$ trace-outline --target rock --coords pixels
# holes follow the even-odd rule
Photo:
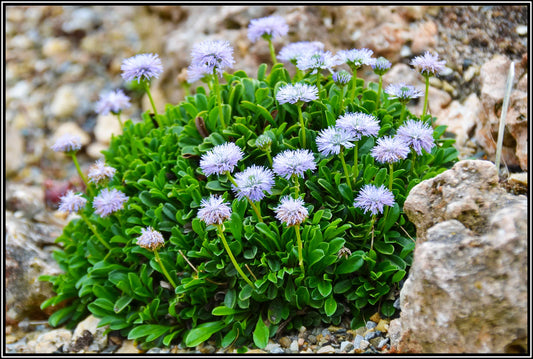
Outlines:
[[[70,43],[67,39],[63,38],[49,38],[44,44],[42,48],[42,52],[44,56],[49,57],[58,57],[65,58],[69,52],[70,47]]]
[[[284,351],[279,344],[271,342],[270,341],[264,349],[266,352],[275,353],[284,353]]]
[[[381,338],[379,342],[376,347],[377,349],[381,349],[389,342],[389,338]]]
[[[371,345],[376,348],[377,348],[379,344],[384,338],[378,336],[368,340]]]
[[[523,36],[527,35],[528,31],[528,26],[524,25],[518,25],[516,28],[516,33],[521,36]]]
[[[335,353],[335,349],[330,345],[328,345],[321,348],[316,352],[319,354],[330,354]]]
[[[437,40],[437,36],[438,30],[436,23],[433,21],[428,21],[419,24],[416,29],[412,32],[411,37],[412,38],[411,49],[415,54],[420,54],[430,49],[434,48]]]
[[[304,339],[302,338],[297,339],[299,340],[293,340],[289,348],[290,352],[297,353],[299,350],[300,345],[304,346],[303,345],[304,343]]]
[[[66,84],[68,85],[63,85],[57,89],[54,95],[50,108],[51,115],[57,117],[62,118],[72,116],[79,104],[78,98],[75,96],[75,92],[73,86]]]
[[[53,353],[63,346],[66,346],[70,341],[72,336],[72,332],[68,330],[64,329],[57,329],[42,334],[37,337],[35,341],[28,342],[28,352],[33,353]]]
[[[83,349],[97,352],[103,349],[107,346],[107,334],[103,334],[108,328],[108,326],[101,327],[97,327],[100,319],[90,315],[85,319],[79,323],[74,331],[71,342],[69,346],[69,351],[78,352]]]
[[[119,122],[116,116],[112,114],[102,115],[98,116],[96,125],[94,129],[94,133],[96,140],[100,143],[104,144],[107,148],[113,135],[117,136],[121,134],[122,130]]]
[[[369,319],[369,320],[374,322],[377,323],[381,320],[381,316],[380,316],[379,312],[375,312]]]
[[[389,327],[388,336],[390,340],[391,346],[391,348],[395,348],[399,347],[402,330],[401,321],[398,317],[397,319],[393,319],[390,323]]]
[[[110,146],[99,142],[94,142],[88,146],[86,151],[87,155],[93,159],[101,159],[104,157],[101,151],[108,150],[109,147]]]
[[[497,172],[494,165],[487,161],[461,161],[451,169],[430,180],[424,181],[413,189],[408,197],[404,208],[410,220],[416,225],[418,238],[409,275],[401,291],[401,320],[402,334],[399,350],[403,352],[448,353],[503,353],[520,348],[520,344],[527,338],[527,277],[527,197],[510,195],[499,187]],[[418,198],[417,211],[424,211],[425,221],[414,209],[414,198]],[[522,346],[523,352],[527,352],[527,346]],[[421,200],[422,190],[426,198]]]
[[[359,348],[361,350],[365,350],[369,347],[370,343],[366,340],[363,339],[360,343]]]
[[[388,330],[389,326],[389,321],[385,319],[381,319],[375,328],[376,331],[384,332],[385,334]]]
[[[122,344],[122,346],[114,353],[117,354],[129,354],[131,353],[138,354],[142,352],[138,349],[133,340],[125,340]]]
[[[82,31],[87,32],[91,30],[100,24],[99,15],[90,7],[82,7],[74,9],[73,11],[67,13],[67,18],[64,23],[63,21],[62,30],[68,33],[72,33],[78,31]]]
[[[377,323],[373,321],[368,321],[366,324],[366,328],[369,329],[375,328],[377,325]]]
[[[20,169],[25,166],[24,157],[24,140],[20,132],[14,128],[10,123],[7,123],[6,130],[9,135],[5,137],[5,155],[8,160],[4,162],[5,164],[6,175],[8,179],[9,178],[17,174]]]
[[[283,348],[289,348],[291,344],[292,341],[291,340],[289,337],[285,336],[285,337],[280,338],[279,343]]]
[[[343,352],[347,352],[353,349],[354,348],[354,344],[352,342],[348,341],[342,341],[340,345],[340,352],[345,353]]]
[[[353,344],[356,349],[359,348],[361,343],[364,339],[365,338],[361,335],[357,334],[353,341]]]

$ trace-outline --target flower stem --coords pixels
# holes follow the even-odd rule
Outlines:
[[[349,174],[349,173],[345,160],[343,150],[344,152],[344,148],[341,147],[341,149],[339,155],[343,168],[345,173],[346,181],[350,189],[351,190],[352,190],[352,186],[351,181]]]
[[[429,76],[425,76],[426,80],[425,87],[425,94],[424,105],[422,115],[425,115],[427,111],[428,105],[428,100],[429,82]]]
[[[213,70],[214,88],[215,92],[216,92],[219,111],[219,115],[222,128],[223,129],[227,128],[224,119],[222,102],[222,98],[220,86],[217,73],[216,74],[216,70]]]
[[[155,258],[163,272],[163,273],[175,290],[176,286],[177,287],[175,283],[170,276],[165,267],[161,259],[157,250],[158,249],[154,249]]]
[[[301,269],[303,277],[304,275],[305,277],[305,271],[303,261],[303,244],[301,239],[300,230],[300,224],[295,224],[294,227],[296,235],[298,248],[299,261],[299,265]]]
[[[269,46],[270,53],[272,60],[273,65],[277,64],[276,56],[275,54],[275,50],[271,39],[269,38],[267,38],[267,39]]]
[[[100,242],[105,247],[109,250],[111,250],[111,248],[108,243],[104,241],[97,231],[93,224],[90,222],[84,214],[80,212],[81,213],[79,213],[81,217],[97,238]]]
[[[216,226],[218,234],[221,239],[226,250],[233,264],[237,271],[248,284],[254,288],[254,284],[251,281],[244,273],[238,264],[227,242],[223,233],[223,231],[222,224]]]
[[[372,250],[373,249],[374,233],[374,224],[376,219],[376,215],[374,215],[372,216],[371,225],[371,245],[370,249]]]
[[[269,148],[266,152],[265,150],[270,166],[271,168],[273,165],[273,161],[270,153],[270,149]]]
[[[153,99],[149,88],[149,83],[146,81],[144,81],[143,84],[146,92],[148,96],[153,109],[156,120],[157,122],[158,113]]]
[[[382,89],[382,75],[379,75],[379,83],[378,88],[377,101],[376,108],[379,108],[380,102],[381,93]]]
[[[320,78],[321,76],[320,69],[317,69],[316,80],[317,89],[318,89],[317,93],[320,94],[320,81],[321,83]]]
[[[261,217],[260,207],[256,206],[254,202],[252,202],[250,198],[246,197],[248,201],[255,213],[257,217],[260,222],[264,222],[262,216]],[[238,186],[236,182],[232,176],[231,175],[229,171],[226,171],[226,174],[231,183],[237,188],[238,188]]]
[[[354,147],[354,159],[353,172],[353,176],[354,184],[356,183],[358,175],[358,142],[355,142]]]
[[[119,112],[114,115],[116,115],[122,130],[124,129],[124,127],[123,123],[121,119],[120,112]]]
[[[306,133],[301,106],[303,105],[297,104],[299,119],[301,129],[302,133],[302,143],[303,141],[302,147],[305,148],[306,146]]]
[[[294,189],[295,187],[295,198],[297,199],[299,195],[299,183],[297,175],[293,174],[292,177],[295,184]]]
[[[393,179],[393,163],[389,163],[389,189],[392,193]]]
[[[351,80],[352,82],[351,94],[350,95],[351,103],[353,103],[355,98],[355,94],[357,75],[357,69],[356,67],[352,67],[353,75]]]
[[[400,116],[400,118],[399,125],[403,124],[403,123],[405,120],[406,110],[407,104],[405,103],[403,103],[402,110]]]
[[[84,183],[87,188],[89,187],[88,184],[87,180],[83,174],[81,170],[80,166],[77,159],[76,154],[75,152],[71,152],[70,154],[75,165],[78,173]]]

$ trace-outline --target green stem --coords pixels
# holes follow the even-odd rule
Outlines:
[[[354,159],[353,172],[353,176],[354,184],[356,183],[358,175],[358,142],[355,142],[354,149]]]
[[[82,172],[76,156],[76,154],[75,152],[71,152],[70,154],[74,163],[78,173],[84,183],[87,189],[89,186],[87,180],[83,174]]]
[[[428,99],[429,81],[429,76],[425,76],[426,80],[425,89],[425,94],[424,105],[422,115],[426,115],[427,110],[428,106]]]
[[[320,69],[317,69],[316,80],[317,89],[318,89],[317,93],[320,94],[320,78],[321,76]]]
[[[344,152],[344,148],[341,147],[341,149],[339,155],[344,171],[346,179],[346,181],[350,189],[351,190],[352,190],[352,186],[350,178],[349,173],[345,160],[343,150]]]
[[[108,243],[104,241],[97,231],[93,224],[88,220],[84,214],[80,212],[81,213],[79,213],[81,217],[97,238],[110,252],[111,250],[111,248]]]
[[[373,249],[374,233],[374,224],[376,219],[376,215],[374,215],[372,216],[371,227],[371,245],[370,249],[372,250]]]
[[[173,287],[175,289],[177,286],[170,276],[165,267],[161,259],[157,250],[158,249],[154,249],[153,251],[155,255],[155,258],[163,272],[163,273]]]
[[[255,213],[257,217],[260,222],[263,222],[262,216],[261,215],[260,208],[255,205],[250,199],[251,198],[246,197],[248,201]],[[236,182],[232,176],[229,171],[226,171],[226,175],[232,184],[237,188],[238,188],[238,186]]]
[[[392,191],[393,181],[393,163],[389,163],[389,190]]]
[[[144,81],[143,84],[146,92],[148,96],[153,109],[156,120],[157,122],[158,113],[153,99],[149,88],[149,83],[146,81]]]
[[[403,123],[405,120],[406,110],[407,104],[405,103],[403,103],[402,110],[400,116],[400,121],[399,125],[403,124]]]
[[[273,65],[277,64],[276,56],[275,54],[275,50],[271,39],[269,38],[267,38],[267,39],[269,46],[270,53],[272,60]]]
[[[381,93],[382,89],[382,75],[379,75],[379,82],[378,89],[377,100],[377,104],[376,108],[379,108],[380,102]]]
[[[116,115],[122,130],[124,129],[124,127],[123,123],[121,119],[120,112],[119,112],[114,115]]]
[[[351,103],[353,103],[355,98],[355,94],[357,75],[357,69],[356,67],[352,67],[353,75],[351,80],[352,84],[351,93],[350,95]]]
[[[273,165],[273,161],[270,153],[270,149],[269,148],[266,152],[266,154],[271,168]]]
[[[213,70],[214,86],[214,91],[216,92],[219,111],[219,115],[222,128],[223,129],[227,128],[224,119],[222,103],[222,98],[220,86],[217,73],[216,74],[216,70]]]
[[[295,184],[294,189],[295,187],[295,198],[298,198],[299,194],[299,183],[297,175],[293,174],[292,177]]]
[[[254,288],[254,284],[251,281],[244,273],[238,264],[235,258],[232,253],[223,233],[222,223],[221,225],[217,225],[218,234],[221,239],[226,250],[233,264],[237,271],[248,284]]]
[[[296,235],[298,248],[299,264],[300,267],[302,272],[302,275],[305,276],[305,271],[303,261],[303,244],[301,239],[300,230],[300,225],[297,223],[294,227]]]
[[[306,146],[306,133],[301,106],[303,105],[297,104],[299,119],[301,129],[302,133],[302,143],[303,141],[302,147],[305,148]]]

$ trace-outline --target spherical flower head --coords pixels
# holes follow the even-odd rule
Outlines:
[[[96,104],[96,112],[101,115],[106,115],[111,112],[115,114],[119,113],[124,109],[129,108],[131,105],[129,101],[131,99],[127,96],[126,96],[122,90],[118,89],[118,90],[104,94],[101,94],[99,100]]]
[[[276,174],[287,179],[294,175],[303,178],[305,171],[310,170],[312,171],[316,169],[316,165],[313,153],[308,150],[298,149],[300,150],[285,150],[274,157],[273,162],[273,169]]]
[[[238,187],[232,186],[235,193],[238,199],[248,198],[253,202],[259,201],[265,197],[265,192],[270,194],[274,183],[274,175],[271,170],[260,166],[252,165],[243,171],[235,175],[235,181]]]
[[[97,185],[104,183],[107,180],[111,180],[116,172],[115,168],[105,165],[104,161],[98,159],[89,169],[88,178],[89,176],[89,181]]]
[[[56,140],[56,142],[51,147],[52,150],[56,152],[66,152],[66,153],[78,151],[82,146],[81,141],[81,137],[77,135],[65,134]]]
[[[141,235],[137,239],[137,245],[146,249],[153,250],[157,249],[160,247],[164,246],[164,239],[161,233],[155,230],[151,226],[141,229]]]
[[[420,121],[416,121],[409,119],[403,124],[398,128],[396,136],[405,142],[408,146],[412,147],[415,152],[420,155],[422,154],[422,149],[429,153],[435,145],[433,135],[433,129],[427,124]]]
[[[387,60],[387,59],[383,57],[378,57],[380,58],[375,59],[371,65],[372,69],[373,69],[374,73],[380,76],[384,75],[391,67],[391,62]]]
[[[116,189],[111,189],[105,188],[94,198],[93,203],[93,208],[95,209],[95,213],[99,215],[103,218],[119,210],[123,209],[124,203],[130,198],[122,192]]]
[[[213,224],[220,225],[227,219],[231,216],[232,211],[230,207],[224,201],[222,197],[217,195],[212,195],[207,199],[202,199],[201,203],[201,207],[198,213],[198,218],[206,223],[206,225],[211,225]]]
[[[395,201],[394,202],[394,197],[391,191],[382,185],[379,187],[374,186],[376,185],[366,184],[361,190],[359,194],[355,199],[354,206],[363,209],[365,214],[369,211],[374,215],[379,213],[383,213],[384,206],[393,206]]]
[[[149,81],[153,78],[158,78],[163,71],[163,66],[158,54],[147,53],[145,54],[139,54],[124,60],[123,61],[121,66],[122,76],[125,81],[132,81],[136,79],[140,83],[141,80]]]
[[[392,97],[390,98],[398,98],[398,100],[404,104],[408,102],[412,99],[422,96],[422,92],[418,90],[413,86],[402,83],[395,84],[390,84],[384,91]]]
[[[303,83],[297,83],[295,84],[288,84],[284,86],[279,88],[277,93],[276,98],[280,104],[289,103],[293,104],[309,102],[318,99],[318,89],[315,85],[311,85]]]
[[[347,112],[338,118],[336,123],[336,127],[344,130],[348,132],[353,136],[356,141],[361,139],[362,136],[371,136],[376,137],[380,129],[379,122],[375,116],[368,114],[360,112],[353,113]]]
[[[257,19],[252,19],[248,27],[248,37],[251,42],[255,42],[261,37],[265,38],[274,39],[284,36],[288,33],[289,27],[286,22],[284,18],[274,15]]]
[[[329,51],[322,51],[318,50],[320,51],[302,53],[304,54],[297,58],[296,65],[299,70],[304,71],[312,70],[311,73],[314,74],[321,70],[326,69],[332,72],[332,67],[336,66],[342,63],[336,55],[334,55]]]
[[[438,54],[431,54],[428,50],[422,56],[418,56],[412,59],[410,63],[413,66],[423,75],[428,77],[434,75],[438,74],[444,70],[446,61],[444,60],[439,60]]]
[[[373,62],[372,56],[374,51],[366,48],[360,49],[340,50],[337,54],[341,62],[348,64],[352,68],[358,68],[364,65],[371,65]]]
[[[378,162],[383,163],[393,163],[406,158],[409,153],[409,147],[401,138],[397,137],[385,136],[377,139],[377,144],[371,149],[371,154]]]
[[[355,137],[349,132],[343,129],[331,126],[326,129],[322,130],[317,137],[316,140],[318,150],[325,156],[330,156],[328,155],[334,154],[338,155],[341,151],[341,147],[350,148],[355,145],[351,141],[355,141]]]
[[[230,142],[228,142],[221,145],[216,146],[211,150],[203,155],[202,156],[200,162],[200,166],[204,174],[207,176],[214,174],[223,174],[226,172],[233,172],[234,168],[237,164],[239,160],[243,159],[244,153],[238,146]]]
[[[309,53],[314,53],[320,51],[324,49],[324,45],[322,42],[316,41],[311,42],[307,41],[302,41],[288,44],[282,48],[277,56],[278,60],[285,62],[291,62],[296,64],[297,60],[302,54]]]
[[[200,65],[192,64],[187,68],[187,82],[189,83],[193,83],[199,80],[201,80],[213,74],[213,68],[210,67],[204,64]]]
[[[268,135],[264,134],[262,134],[256,139],[255,143],[257,147],[264,151],[270,148],[271,144],[272,144],[272,140]]]
[[[81,193],[75,195],[74,191],[70,190],[64,196],[60,197],[60,204],[58,210],[62,212],[75,213],[81,209],[85,207],[87,200],[83,197]]]
[[[293,226],[301,224],[308,216],[308,210],[304,206],[304,202],[301,198],[295,199],[288,196],[284,196],[281,200],[279,205],[275,209],[276,214],[276,218],[282,222],[287,224],[287,226]]]
[[[332,73],[332,78],[336,85],[344,87],[345,86],[351,81],[352,77],[352,75],[348,72],[344,70],[340,70],[342,71]]]
[[[232,68],[234,63],[233,54],[233,49],[229,42],[224,40],[208,40],[194,45],[191,52],[192,59],[191,64],[193,70],[199,71],[201,70],[211,74],[215,71],[220,75],[222,74],[225,68]]]

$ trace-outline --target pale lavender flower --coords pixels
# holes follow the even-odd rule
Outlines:
[[[343,129],[347,131],[353,136],[356,141],[361,139],[362,136],[373,136],[373,137],[377,136],[380,129],[379,122],[375,116],[368,114],[360,112],[353,113],[347,112],[338,118],[336,123],[336,127]]]
[[[69,190],[64,196],[60,197],[60,204],[58,210],[62,212],[76,213],[81,209],[85,207],[87,200],[83,197],[81,193],[75,194],[73,190]]]
[[[413,86],[402,83],[395,84],[390,84],[384,91],[392,97],[390,98],[398,98],[399,102],[406,103],[410,101],[410,100],[422,96],[422,92]]]
[[[103,218],[116,211],[123,209],[124,203],[130,198],[122,192],[116,189],[111,189],[105,188],[93,199],[93,208],[95,209],[95,213],[99,215]]]
[[[394,197],[391,191],[382,185],[379,187],[374,186],[376,185],[366,184],[361,190],[359,194],[356,198],[354,202],[354,206],[363,209],[365,213],[369,211],[374,215],[379,213],[383,213],[384,206],[393,206],[395,201],[394,202]]]
[[[201,203],[201,207],[198,212],[198,218],[206,223],[206,225],[216,224],[221,225],[226,219],[230,218],[232,212],[231,207],[229,207],[227,203],[225,203],[222,197],[217,195],[212,195],[207,199],[202,199]]]
[[[346,63],[351,67],[356,69],[364,65],[371,65],[373,62],[372,56],[374,51],[366,48],[361,49],[341,50],[336,53],[342,63]]]
[[[124,60],[121,65],[122,76],[125,81],[131,81],[135,79],[139,82],[145,80],[149,81],[153,78],[158,78],[163,71],[163,66],[158,54],[147,53],[145,54],[139,54]]]
[[[422,75],[427,76],[437,75],[444,70],[446,61],[444,60],[439,61],[439,57],[438,54],[432,54],[428,51],[426,51],[423,56],[417,56],[411,60],[410,65],[414,66]]]
[[[326,69],[333,73],[332,67],[336,66],[342,63],[336,55],[334,55],[329,51],[317,51],[311,52],[304,53],[299,57],[297,58],[296,65],[299,70],[304,71],[312,70],[311,73],[313,74],[317,73],[318,70],[322,70]]]
[[[164,239],[162,235],[159,231],[154,230],[151,226],[145,228],[141,228],[141,235],[137,239],[136,244],[146,249],[153,250],[157,249],[160,247],[164,246]]]
[[[435,145],[433,135],[433,129],[427,124],[420,121],[416,121],[409,119],[403,124],[398,128],[396,136],[403,140],[408,146],[412,147],[417,154],[422,155],[422,148],[429,153]]]
[[[239,160],[243,159],[244,153],[238,146],[230,142],[228,142],[221,145],[216,146],[211,150],[203,155],[202,156],[200,162],[200,166],[205,175],[209,176],[213,174],[223,174],[227,171],[231,173],[233,171]]]
[[[105,165],[104,161],[98,159],[89,169],[88,178],[89,176],[89,181],[97,185],[106,180],[111,180],[116,172],[115,168]]]
[[[289,103],[293,104],[313,101],[318,99],[318,89],[315,85],[311,85],[303,83],[297,83],[295,84],[288,84],[284,86],[279,88],[277,93],[276,98],[280,104]]]
[[[284,36],[289,32],[289,27],[286,22],[285,19],[279,16],[272,15],[272,16],[265,17],[257,19],[252,19],[249,24],[248,29],[248,37],[251,42],[256,42],[260,37],[274,39]]]
[[[324,49],[324,45],[322,42],[316,41],[311,42],[307,41],[302,41],[288,44],[281,49],[277,57],[280,61],[287,62],[291,62],[295,64],[297,60],[302,54],[309,53],[313,53]]]
[[[202,65],[191,64],[187,69],[187,82],[189,83],[193,83],[206,77],[209,76],[213,75],[213,68],[210,67],[204,64]]]
[[[406,158],[409,153],[409,148],[407,144],[401,139],[396,137],[385,136],[377,139],[377,144],[371,149],[371,154],[378,162],[383,163],[393,163]]]
[[[252,165],[242,172],[235,174],[235,181],[238,187],[232,186],[235,193],[238,199],[243,199],[245,196],[254,202],[259,201],[265,197],[265,192],[270,194],[274,183],[274,175],[271,170],[260,166]]]
[[[81,141],[81,137],[77,135],[65,134],[56,140],[56,142],[51,147],[52,150],[56,152],[71,152],[78,151],[82,146]]]
[[[258,137],[257,138],[255,142],[256,146],[262,150],[266,150],[270,147],[272,143],[272,140],[268,135],[264,134],[263,134]]]
[[[224,40],[208,40],[194,45],[191,52],[192,59],[191,64],[193,71],[203,71],[208,72],[212,75],[215,70],[220,76],[226,67],[232,68],[235,62],[233,58],[233,49],[229,42]]]
[[[352,75],[348,72],[344,70],[340,70],[342,71],[332,73],[332,78],[335,83],[336,84],[340,86],[345,86],[349,83],[352,78]]]
[[[273,162],[273,169],[276,174],[287,179],[288,179],[293,175],[303,178],[305,171],[310,170],[312,171],[316,169],[316,165],[313,153],[308,150],[298,149],[300,150],[285,150],[274,157]]]
[[[317,148],[324,156],[328,156],[332,154],[338,155],[341,150],[341,146],[345,148],[350,148],[355,145],[351,142],[356,140],[353,134],[343,129],[331,126],[326,129],[322,130],[319,134],[316,139]]]
[[[286,195],[285,197],[281,198],[281,202],[275,209],[276,214],[276,218],[282,222],[287,224],[287,226],[292,226],[301,224],[308,216],[308,210],[304,206],[304,201],[299,198],[295,199]]]
[[[99,100],[96,104],[95,108],[97,113],[101,115],[106,115],[110,112],[116,114],[120,113],[124,109],[129,108],[131,105],[129,101],[130,99],[122,90],[118,89],[118,90],[104,94],[101,94]]]
[[[375,74],[380,75],[380,76],[385,74],[391,67],[391,62],[387,60],[387,59],[383,57],[379,57],[372,62],[371,66]]]

